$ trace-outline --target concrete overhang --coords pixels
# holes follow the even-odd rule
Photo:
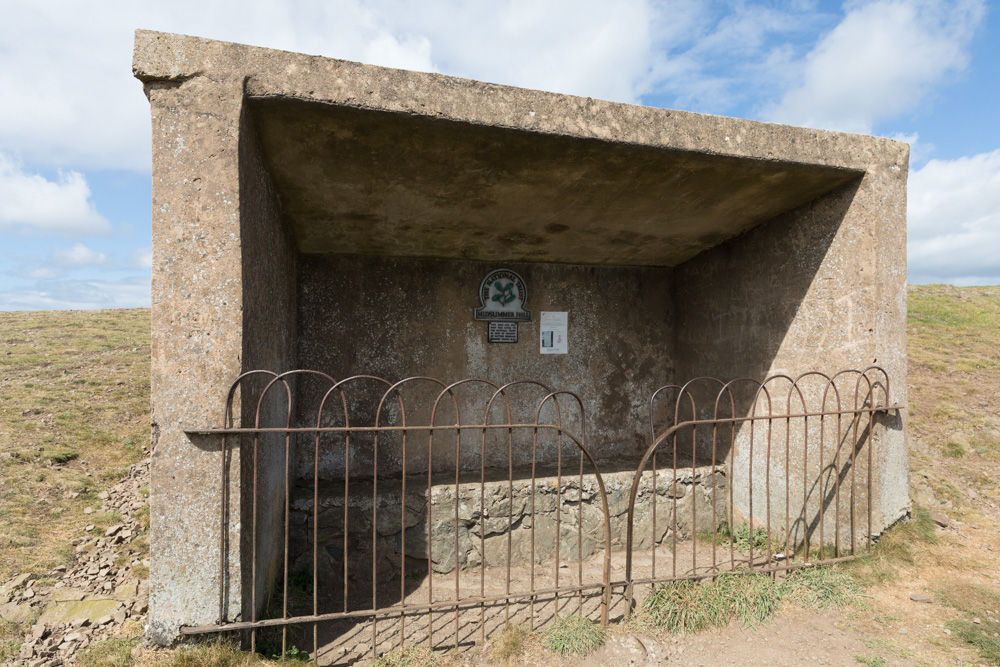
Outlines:
[[[864,171],[828,165],[752,158],[510,128],[421,115],[286,98],[257,97],[248,102],[266,160],[301,252],[612,265],[674,266],[749,229],[859,178]]]

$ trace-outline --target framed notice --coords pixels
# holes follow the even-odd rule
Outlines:
[[[540,354],[567,354],[568,350],[567,332],[568,324],[568,312],[542,311],[540,319]]]

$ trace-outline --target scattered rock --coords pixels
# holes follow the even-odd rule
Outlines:
[[[932,600],[928,595],[918,594],[915,593],[910,595],[910,599],[915,602],[931,604]]]
[[[130,543],[145,532],[136,515],[146,506],[146,499],[137,491],[148,479],[149,459],[130,467],[129,476],[98,496],[103,502],[102,511],[118,513],[122,518],[121,522],[109,528],[97,539],[85,535],[73,540],[76,562],[53,569],[48,575],[59,580],[50,587],[36,587],[30,573],[19,575],[0,587],[0,604],[13,597],[17,602],[0,605],[0,619],[21,623],[29,622],[37,612],[39,599],[45,604],[41,616],[20,648],[12,664],[53,667],[76,664],[76,652],[94,642],[117,636],[120,627],[130,618],[141,624],[148,607],[145,585],[133,578],[129,567],[118,568],[115,564],[124,555],[126,562],[139,563],[142,550],[130,548]],[[96,529],[93,523],[83,529],[86,534]],[[93,514],[95,509],[85,508],[85,514]]]
[[[951,525],[951,521],[949,517],[945,514],[940,512],[931,512],[930,515],[931,520],[940,527],[945,528],[949,527]]]

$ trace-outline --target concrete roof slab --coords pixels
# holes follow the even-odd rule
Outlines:
[[[773,217],[816,198],[862,175],[856,170],[820,165],[744,158],[529,131],[394,112],[278,98],[258,98],[251,101],[252,116],[286,213],[292,222],[301,252],[620,265],[674,266]]]

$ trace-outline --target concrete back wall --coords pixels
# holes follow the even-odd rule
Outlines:
[[[498,265],[474,262],[352,256],[302,255],[299,261],[299,362],[303,367],[322,370],[337,379],[364,373],[395,381],[424,374],[448,383],[473,376],[499,384],[533,378],[554,389],[574,391],[583,399],[589,430],[589,449],[596,458],[634,458],[647,440],[648,394],[674,377],[672,269],[512,263]],[[516,270],[526,281],[533,321],[520,324],[518,344],[488,343],[486,322],[473,321],[473,309],[479,306],[478,289],[483,277],[495,267]],[[540,355],[538,321],[542,311],[568,311],[568,355]],[[547,392],[522,388],[511,392],[515,421],[534,422],[536,404]],[[463,423],[481,424],[490,392],[461,391],[459,395]],[[433,396],[441,389],[429,386],[406,407],[408,424],[427,424]],[[343,473],[343,451],[331,446],[321,458],[321,477],[336,478]],[[393,473],[400,469],[398,445],[384,440],[380,450],[380,472]],[[415,435],[406,459],[411,470],[426,468],[424,441]],[[371,448],[358,446],[351,474],[371,474]],[[479,446],[471,444],[459,453],[464,467],[479,467]],[[454,465],[454,446],[438,448],[435,465],[443,469]],[[507,465],[506,448],[489,448],[486,465]],[[302,450],[299,473],[312,477],[312,447]],[[538,460],[555,460],[552,443],[544,438]],[[530,447],[521,445],[515,454],[515,463],[530,463]],[[437,423],[454,422],[453,412],[446,405]],[[382,392],[381,387],[360,402],[375,405]],[[351,420],[372,419],[374,411],[361,409]],[[314,411],[300,417],[307,423],[315,423]],[[318,404],[317,400],[303,397],[302,405]],[[491,421],[502,419],[498,409]]]

